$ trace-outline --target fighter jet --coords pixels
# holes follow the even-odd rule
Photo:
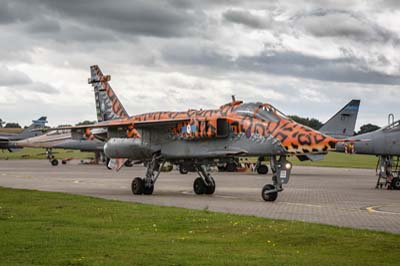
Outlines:
[[[71,131],[62,127],[56,128],[40,136],[30,138],[18,141],[13,144],[17,147],[32,147],[45,148],[47,151],[47,156],[51,164],[54,166],[58,166],[58,161],[53,154],[53,149],[67,149],[84,151],[89,152],[103,152],[103,148],[105,143],[103,136],[105,132],[101,130],[95,130],[96,138],[90,137],[72,138]],[[106,121],[119,118],[127,118],[128,114],[108,82],[110,80],[110,76],[104,76],[98,66],[91,66],[91,79],[100,79],[104,82],[93,84],[97,117],[98,122]]]
[[[31,125],[27,128],[22,131],[21,133],[15,134],[6,133],[0,134],[0,149],[5,150],[5,149],[11,152],[19,149],[22,147],[15,147],[12,143],[16,141],[25,139],[30,138],[36,136],[42,135],[46,125],[47,121],[45,116],[41,116],[38,120],[33,120]]]
[[[336,146],[336,151],[350,153],[376,155],[379,159],[377,165],[377,172],[378,178],[376,188],[386,186],[389,188],[400,189],[400,175],[399,177],[400,170],[399,166],[400,146],[400,120],[394,122],[394,116],[389,114],[389,122],[387,126],[378,130],[353,137],[350,137],[349,140],[356,139],[362,140],[357,142],[339,143]]]
[[[279,192],[283,191],[283,185],[289,181],[292,165],[287,159],[288,156],[310,156],[324,154],[335,149],[336,143],[343,141],[323,134],[293,121],[273,106],[267,103],[245,103],[232,97],[232,101],[213,110],[190,110],[182,112],[156,112],[140,114],[127,118],[101,122],[93,125],[84,125],[70,128],[73,136],[90,138],[95,136],[93,130],[100,128],[107,131],[107,141],[104,147],[104,151],[107,157],[112,158],[109,166],[117,170],[121,168],[125,160],[140,161],[145,161],[147,166],[145,178],[138,177],[133,180],[131,186],[133,194],[152,194],[161,170],[166,161],[174,164],[187,163],[195,166],[199,176],[194,181],[193,187],[196,194],[214,194],[216,184],[207,166],[219,160],[229,157],[247,156],[270,157],[273,176],[273,184],[268,184],[263,187],[261,195],[265,201],[276,201]],[[99,77],[91,78],[88,83],[101,84],[109,80]]]

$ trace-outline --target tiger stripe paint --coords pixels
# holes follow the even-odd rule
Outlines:
[[[264,107],[271,108],[278,119],[277,121],[268,120],[262,120],[254,115],[250,116],[244,116],[234,111],[243,103],[238,101],[222,105],[219,109],[211,110],[189,110],[186,112],[154,112],[137,115],[129,118],[111,121],[103,124],[105,127],[122,124],[125,125],[130,122],[130,126],[127,127],[128,137],[140,137],[139,133],[128,133],[135,129],[135,122],[157,122],[165,120],[179,120],[186,119],[191,122],[186,123],[182,122],[177,122],[175,126],[170,129],[171,136],[177,138],[185,139],[189,141],[194,140],[209,139],[217,137],[217,119],[226,119],[230,127],[232,136],[245,135],[249,140],[254,136],[265,138],[274,138],[282,147],[287,155],[320,154],[326,153],[330,150],[334,150],[338,140],[334,138],[327,136],[317,131],[295,122],[282,115],[271,105],[259,103],[259,108]],[[182,127],[189,126],[197,129],[193,132],[182,132]]]

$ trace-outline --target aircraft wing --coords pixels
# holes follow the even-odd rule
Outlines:
[[[117,127],[122,127],[132,125],[134,125],[135,128],[154,127],[173,125],[180,122],[188,122],[191,120],[187,118],[183,118],[185,119],[171,119],[157,120],[137,121],[130,119],[122,119],[100,122],[95,124],[74,126],[70,127],[54,128],[51,130],[69,129],[73,130],[84,129],[104,128]]]

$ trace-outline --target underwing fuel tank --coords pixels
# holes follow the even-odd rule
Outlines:
[[[145,158],[151,158],[152,154],[157,151],[149,146],[151,145],[143,144],[141,139],[135,138],[112,138],[106,143],[104,147],[104,151],[105,155],[109,158],[125,158],[133,160],[142,160]]]

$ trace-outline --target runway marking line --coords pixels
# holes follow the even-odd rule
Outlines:
[[[382,211],[378,209],[386,206],[371,206],[366,208],[365,209],[370,213],[381,213],[385,214],[400,215],[400,213],[396,212],[384,211]]]

